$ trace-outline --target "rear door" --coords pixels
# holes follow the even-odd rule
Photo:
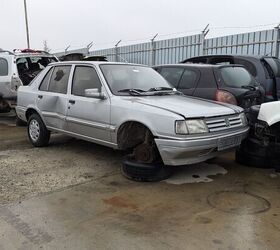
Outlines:
[[[11,97],[11,84],[12,66],[12,57],[10,56],[4,57],[6,56],[1,56],[1,53],[0,55],[0,96],[7,98]],[[13,94],[16,95],[16,92]]]
[[[110,98],[103,100],[85,96],[85,89],[98,89],[99,92],[104,92],[101,81],[99,77],[96,69],[91,66],[81,65],[77,65],[75,68],[72,83],[72,87],[71,94],[69,98],[68,106],[67,119],[67,129],[70,133],[77,134],[85,137],[102,144],[102,142],[111,142],[110,125]]]
[[[47,127],[50,127],[61,130],[65,130],[66,122],[66,118],[68,99],[67,92],[69,77],[71,70],[71,65],[62,65],[60,66],[56,66],[51,68],[45,76],[43,80],[40,85],[37,97],[37,106],[41,112]]]
[[[264,58],[264,59],[270,67],[273,72],[274,80],[275,95],[276,99],[280,100],[280,60],[278,58],[274,58],[270,57],[272,58]]]

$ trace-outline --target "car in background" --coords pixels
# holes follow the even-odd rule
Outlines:
[[[190,58],[181,62],[184,63],[192,63],[215,64],[239,64],[244,66],[258,82],[262,85],[265,90],[265,101],[275,101],[280,100],[280,60],[275,57],[266,56],[250,55],[209,55],[207,56],[202,56]]]
[[[263,103],[264,91],[263,89],[243,66],[239,65],[212,65],[204,64],[206,65],[198,64],[175,64],[173,65],[161,65],[153,67],[160,74],[174,87],[186,95],[198,97],[202,98],[240,106],[247,111],[251,106]]]
[[[277,171],[280,171],[280,105],[280,101],[275,101],[273,102],[268,102],[261,105],[253,106],[250,111],[247,117],[249,122],[250,129],[249,136],[243,141],[241,145],[236,152],[236,161],[241,164],[256,167],[261,167],[276,168]]]
[[[52,63],[33,81],[31,85],[20,87],[18,91],[18,103],[16,109],[17,115],[22,119],[28,122],[28,136],[32,144],[37,147],[47,146],[51,131],[65,134],[107,146],[116,149],[125,150],[132,153],[128,156],[130,163],[123,164],[123,170],[131,176],[139,174],[140,170],[146,171],[155,167],[153,173],[163,170],[163,165],[157,162],[173,166],[191,164],[204,161],[233,148],[237,147],[246,136],[248,131],[247,120],[242,108],[233,105],[221,104],[206,100],[186,96],[176,90],[159,74],[150,67],[131,64],[87,61],[89,62],[68,62]]]
[[[108,61],[107,57],[105,56],[86,56],[82,53],[71,53],[64,55],[60,57],[59,58],[60,61]]]
[[[25,86],[29,84],[48,64],[53,62],[57,62],[58,60],[55,56],[43,51],[27,49],[21,50],[17,49],[12,52],[3,50],[0,50],[0,112],[8,112],[16,106],[17,91],[20,86]]]

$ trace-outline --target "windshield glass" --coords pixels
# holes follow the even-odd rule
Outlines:
[[[224,67],[220,69],[220,70],[223,81],[226,86],[235,88],[239,88],[244,86],[253,85],[253,79],[249,72],[244,68],[242,67]]]
[[[153,88],[173,88],[169,84],[161,75],[151,68],[143,66],[129,65],[117,65],[110,64],[106,65],[99,65],[109,86],[111,90],[114,95],[128,95],[129,93],[120,91],[122,90],[131,89],[135,89],[139,91],[148,91]]]

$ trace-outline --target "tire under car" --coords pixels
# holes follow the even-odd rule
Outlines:
[[[122,163],[121,171],[122,173],[125,177],[134,181],[143,182],[155,182],[163,180],[169,178],[172,174],[173,172],[171,167],[165,166],[162,162],[148,163],[140,163],[136,161],[135,160],[132,155],[127,155],[124,159]]]
[[[241,145],[236,151],[236,159],[237,163],[248,166],[252,167],[263,168],[274,168],[278,171],[280,171],[280,145],[274,144],[268,146],[262,145],[262,143],[258,140],[254,138],[249,137],[243,141]]]

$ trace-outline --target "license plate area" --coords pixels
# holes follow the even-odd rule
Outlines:
[[[219,139],[218,144],[218,151],[219,151],[235,147],[239,145],[240,145],[242,138],[241,136],[234,136],[236,137],[232,137]]]

